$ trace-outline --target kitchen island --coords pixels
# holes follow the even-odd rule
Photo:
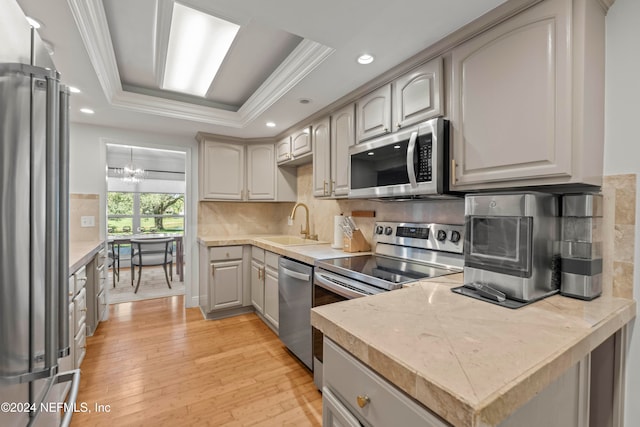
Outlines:
[[[587,302],[556,295],[517,310],[508,309],[453,293],[450,288],[461,283],[460,275],[420,282],[411,287],[387,293],[314,308],[311,314],[312,325],[321,330],[325,336],[337,344],[400,390],[446,422],[458,427],[495,426],[505,421],[536,396],[541,395],[569,370],[578,366],[588,389],[589,356],[597,347],[614,334],[621,334],[623,344],[626,325],[636,316],[636,303],[632,300],[606,296]],[[589,407],[579,409],[588,417]],[[554,411],[543,406],[541,410]]]

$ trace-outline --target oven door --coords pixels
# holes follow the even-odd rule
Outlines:
[[[521,216],[486,216],[466,216],[466,225],[464,251],[465,255],[465,266],[525,278],[531,277],[532,265],[533,218]]]
[[[367,285],[321,269],[317,267],[314,276],[312,306],[315,307],[356,298],[375,294],[385,292],[384,290]],[[323,385],[322,380],[323,344],[323,336],[322,332],[314,327],[312,327],[313,351],[313,363],[314,381],[318,389],[321,390]]]
[[[381,198],[435,195],[443,193],[443,147],[445,143],[445,121],[441,118],[436,118],[394,133],[386,135],[368,142],[350,147],[350,198]]]

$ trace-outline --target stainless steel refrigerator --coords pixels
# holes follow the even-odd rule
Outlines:
[[[59,75],[53,68],[36,33],[24,25],[24,17],[15,2],[3,2],[3,18],[12,17],[16,19],[4,19],[4,26],[0,34],[0,403],[0,426],[51,426],[68,424],[74,409],[80,371],[58,372],[58,359],[69,354],[68,327],[68,91],[59,81]],[[6,41],[7,24],[15,25],[11,39]],[[5,62],[14,58],[20,60],[29,57],[29,62]]]

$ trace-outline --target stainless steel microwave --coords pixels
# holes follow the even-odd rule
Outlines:
[[[448,172],[447,168],[449,121],[439,117],[400,130],[354,146],[349,148],[350,164],[349,197],[378,199],[389,198],[414,198],[445,195],[448,190]]]

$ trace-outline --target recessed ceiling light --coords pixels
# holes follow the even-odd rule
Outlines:
[[[299,98],[299,103],[302,104],[307,104],[311,103],[311,100],[306,98],[301,98],[300,100]]]
[[[372,156],[374,155],[374,152],[368,152],[367,155]]]
[[[269,121],[271,122],[267,122],[266,125],[268,127],[272,127],[270,128],[276,127],[276,123]]]
[[[78,88],[73,86],[69,86],[69,91],[72,93],[79,93],[82,91]]]
[[[36,29],[39,29],[42,25],[39,21],[34,18],[27,16],[26,19],[31,26]]]
[[[399,145],[394,145],[393,148],[395,149],[399,149],[402,147]]]
[[[81,108],[80,111],[81,112],[85,114],[93,114],[95,113],[94,110],[87,108]]]
[[[205,96],[233,42],[241,26],[201,12],[178,3],[174,3],[166,58],[164,78],[162,88],[174,91],[200,96]]]
[[[374,61],[374,57],[372,55],[368,54],[362,54],[357,58],[357,62],[364,65],[372,63]]]

